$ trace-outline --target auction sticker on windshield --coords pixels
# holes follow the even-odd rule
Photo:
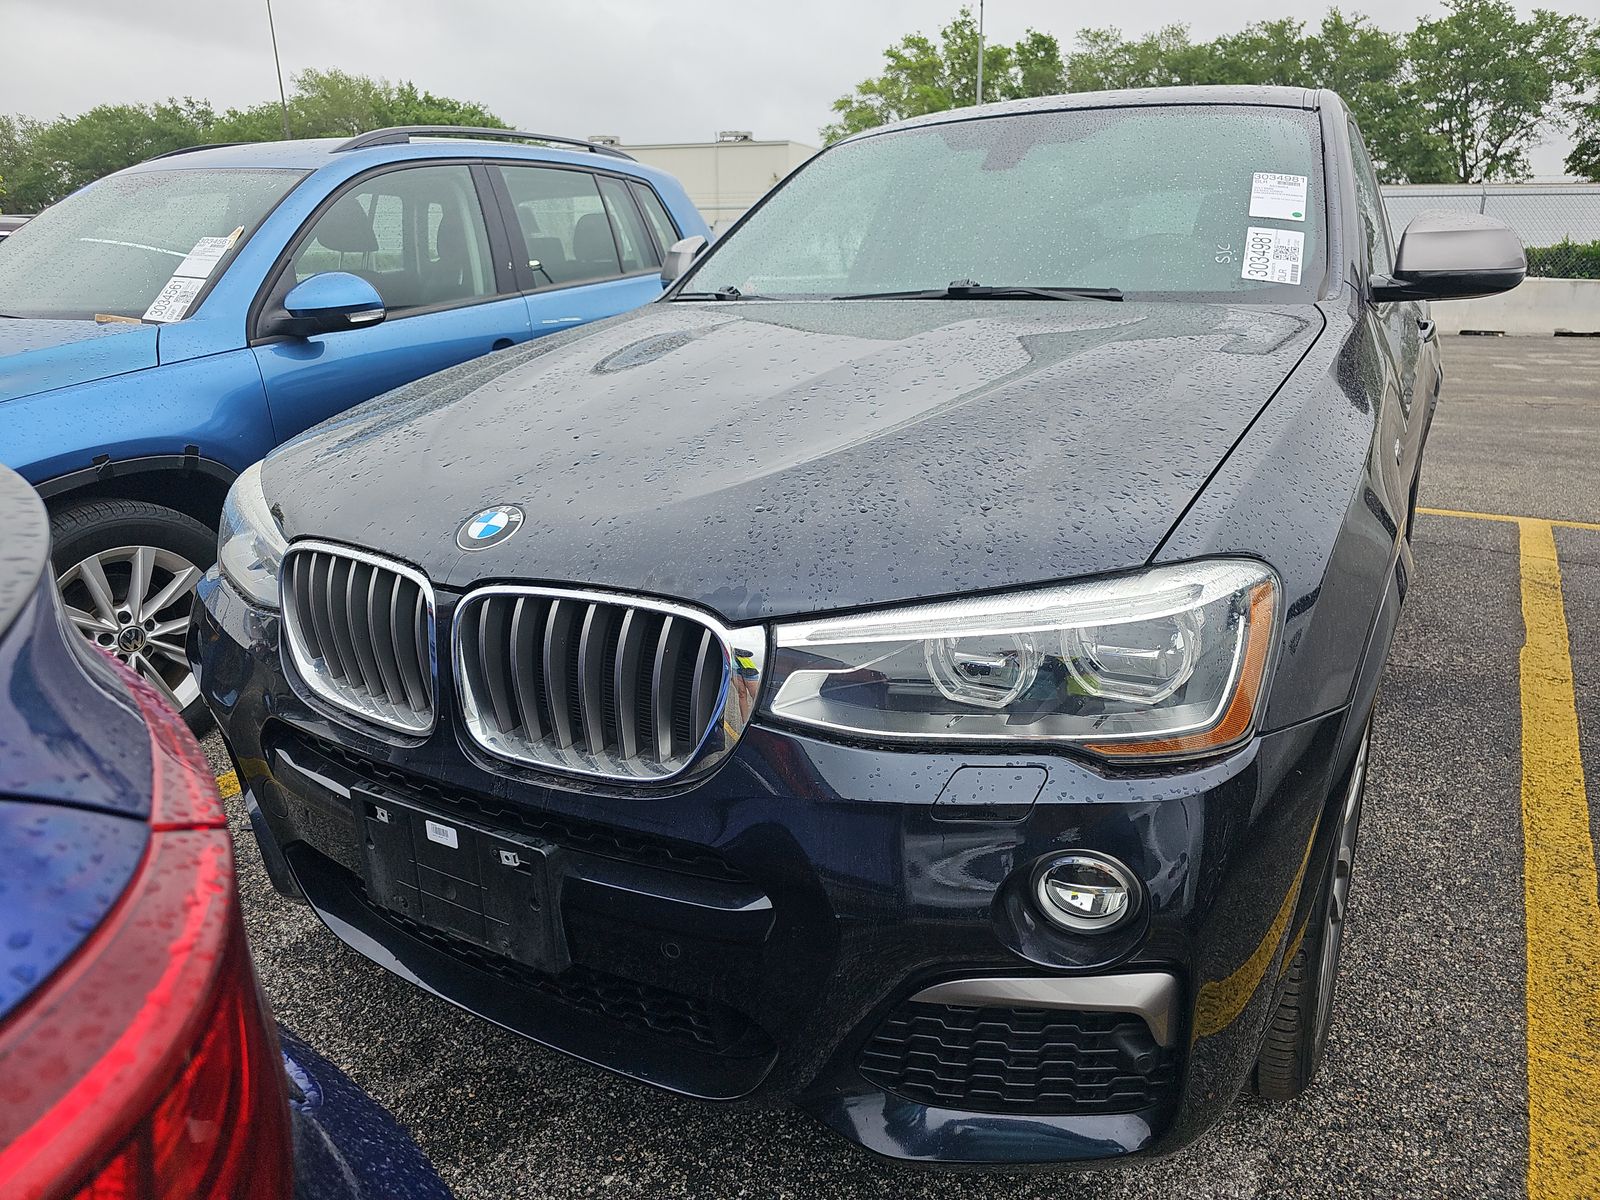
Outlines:
[[[150,322],[170,322],[182,319],[206,282],[203,278],[192,278],[174,275],[167,283],[143,315],[143,320]]]
[[[1252,177],[1249,216],[1271,219],[1305,221],[1308,178],[1303,175],[1263,172],[1255,172]]]
[[[205,283],[222,258],[244,232],[240,226],[226,236],[202,237],[181,261],[168,282],[144,314],[143,320],[154,322],[171,322],[183,319]]]
[[[1296,284],[1300,282],[1305,237],[1302,232],[1260,227],[1248,227],[1241,273],[1241,278],[1266,282]]]
[[[202,237],[174,271],[175,276],[191,277],[204,279],[210,275],[222,257],[233,244],[237,234],[233,234],[217,237]]]

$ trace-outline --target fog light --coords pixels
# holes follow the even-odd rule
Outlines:
[[[1034,871],[1034,894],[1037,905],[1048,920],[1057,926],[1079,932],[1105,932],[1118,926],[1132,914],[1138,893],[1136,882],[1131,872],[1115,858],[1086,851],[1074,851],[1044,859]]]

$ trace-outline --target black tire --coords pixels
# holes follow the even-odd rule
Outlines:
[[[212,566],[216,556],[216,532],[187,514],[145,501],[118,499],[82,501],[54,512],[51,519],[53,545],[52,560],[58,583],[76,570],[80,581],[66,583],[62,599],[81,612],[93,612],[92,598],[80,574],[84,563],[95,556],[114,554],[119,548],[149,547],[159,555],[162,562],[151,569],[150,601],[160,600],[161,585],[173,581],[178,559],[202,572]],[[190,727],[198,733],[209,726],[212,718],[197,693],[178,706]],[[179,671],[177,663],[164,653],[158,655],[152,647],[146,660],[164,673],[169,690]],[[148,619],[169,623],[189,613],[180,596]],[[122,649],[112,634],[112,645],[105,642],[106,633],[85,633],[92,641],[99,639],[104,648],[115,651]],[[114,565],[101,568],[110,579],[115,599],[118,582]],[[175,693],[183,697],[191,689],[182,686]],[[129,584],[123,576],[122,587],[125,596]]]
[[[1338,815],[1339,823],[1334,842],[1324,861],[1317,897],[1308,916],[1306,932],[1287,971],[1283,994],[1260,1050],[1252,1081],[1254,1094],[1272,1101],[1294,1100],[1310,1088],[1321,1065],[1327,1045],[1348,907],[1349,886],[1364,794],[1367,739],[1365,734]]]

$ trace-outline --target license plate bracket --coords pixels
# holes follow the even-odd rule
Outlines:
[[[399,799],[353,788],[363,840],[364,874],[369,897],[379,906],[546,974],[558,974],[572,963],[559,908],[564,871],[562,849],[540,839],[505,834]]]

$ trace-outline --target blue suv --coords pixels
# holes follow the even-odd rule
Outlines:
[[[215,527],[230,481],[281,441],[361,401],[462,361],[632,308],[661,295],[661,267],[675,242],[706,237],[707,227],[677,181],[608,146],[521,132],[430,127],[387,128],[354,137],[196,148],[158,157],[100,180],[39,215],[7,239],[0,260],[0,460],[36,486],[50,507],[56,575],[70,619],[83,633],[124,659],[195,721],[204,712],[183,651],[193,586],[215,557]]]

